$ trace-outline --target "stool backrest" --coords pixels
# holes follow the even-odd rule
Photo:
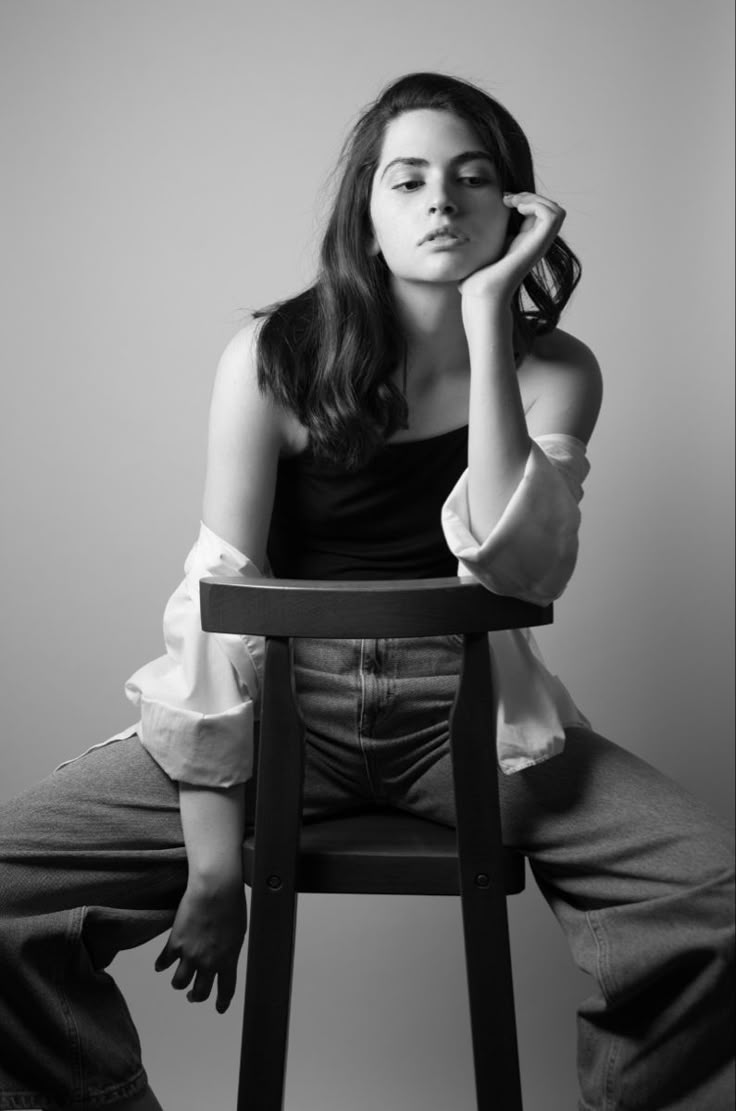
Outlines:
[[[265,1111],[282,1106],[294,940],[304,758],[302,729],[295,700],[290,655],[291,638],[394,638],[463,634],[463,663],[450,722],[460,895],[462,902],[478,1107],[498,1106],[511,1111],[522,1111],[514,1015],[495,751],[495,709],[487,632],[551,623],[552,607],[541,608],[517,599],[495,596],[471,578],[358,582],[209,578],[200,583],[202,627],[205,631],[266,636],[258,774],[251,921],[238,1107]]]
[[[214,577],[201,580],[200,588],[202,623],[204,631],[288,637],[355,638],[432,636],[454,633],[474,633],[544,625],[552,622],[552,606],[542,607],[518,599],[494,595],[471,577],[406,580],[377,580],[354,582],[298,580],[261,578],[252,580]]]

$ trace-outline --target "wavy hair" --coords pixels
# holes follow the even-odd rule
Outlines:
[[[503,106],[478,87],[454,77],[435,73],[411,73],[390,84],[359,118],[345,142],[338,165],[338,186],[321,245],[317,280],[302,293],[253,313],[264,320],[258,332],[258,387],[294,413],[308,431],[310,451],[319,458],[351,469],[363,464],[393,433],[407,424],[407,400],[390,376],[406,357],[405,340],[391,295],[389,269],[381,256],[368,251],[372,231],[369,212],[372,185],[388,123],[405,112],[420,109],[449,110],[469,123],[494,159],[504,192],[536,191],[531,149],[521,127]],[[528,350],[535,335],[553,330],[580,277],[580,261],[559,235],[515,292],[512,304],[516,357]],[[509,234],[515,234],[523,218],[514,209],[510,213]]]

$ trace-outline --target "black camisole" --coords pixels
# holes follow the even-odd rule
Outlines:
[[[280,461],[267,552],[272,571],[277,577],[332,579],[429,578],[456,574],[457,562],[448,549],[441,527],[440,514],[442,505],[467,465],[467,426],[422,440],[388,443],[366,464],[353,472],[315,458],[309,450]]]

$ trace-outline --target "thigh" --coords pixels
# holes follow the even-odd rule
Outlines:
[[[733,866],[733,835],[729,828],[686,790],[634,754],[588,729],[577,727],[566,731],[566,747],[561,754],[520,773],[499,778],[504,841],[528,855],[539,879],[563,886],[567,897],[596,907],[662,895],[666,886],[674,891],[729,872]]]
[[[150,909],[170,907],[180,895],[186,882],[186,859],[179,813],[177,785],[167,777],[134,737],[99,747],[56,771],[35,786],[0,806],[0,857],[4,911],[18,915],[51,912],[81,905]]]
[[[708,887],[719,902],[727,898],[733,871],[733,831],[681,786],[632,753],[588,729],[578,727],[567,729],[564,752],[521,772],[498,776],[503,842],[527,856],[538,883],[556,911],[563,902],[592,910],[661,897],[667,891],[680,896],[698,887]],[[421,816],[452,825],[455,819],[449,738],[438,738],[431,759],[413,764],[417,773],[407,787],[405,805]]]

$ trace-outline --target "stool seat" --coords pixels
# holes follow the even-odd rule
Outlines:
[[[373,809],[308,823],[302,826],[296,875],[296,887],[299,892],[318,892],[433,895],[460,895],[457,841],[455,829],[390,808]],[[505,894],[517,894],[524,889],[525,867],[523,855],[504,848],[502,865]],[[252,887],[255,856],[255,838],[252,834],[244,842],[243,860],[245,881]],[[481,879],[480,885],[488,886],[491,880]],[[275,873],[272,883],[279,883]]]

